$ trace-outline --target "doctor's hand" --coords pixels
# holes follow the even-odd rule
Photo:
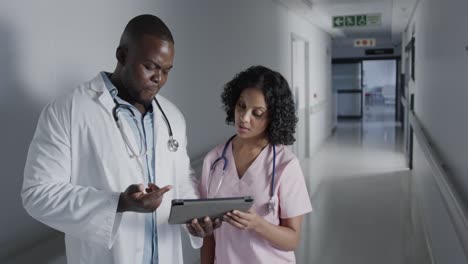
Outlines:
[[[246,230],[256,230],[256,229],[262,222],[263,218],[262,218],[256,214],[255,210],[251,208],[246,213],[236,210],[226,213],[223,217],[224,221],[225,221],[231,225],[239,229]]]
[[[216,218],[213,223],[213,221],[209,218],[211,217],[205,217],[201,223],[195,218],[196,219],[193,219],[191,223],[187,224],[186,225],[186,226],[188,230],[191,235],[199,237],[203,237],[212,235],[214,230],[220,227],[222,223],[220,219]]]
[[[150,183],[146,189],[143,184],[134,184],[129,186],[125,191],[120,194],[118,207],[117,212],[125,212],[127,211],[144,213],[153,212],[159,207],[162,201],[164,194],[173,188],[170,185],[160,188],[157,185]]]

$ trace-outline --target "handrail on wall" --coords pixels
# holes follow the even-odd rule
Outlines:
[[[443,163],[433,148],[430,140],[413,110],[409,110],[409,122],[415,136],[432,170],[433,176],[442,196],[450,217],[450,219],[455,229],[457,236],[463,247],[466,256],[468,256],[468,214],[466,209],[461,200],[459,195],[453,186],[449,179]],[[406,99],[402,97],[401,101],[405,108],[408,106]]]

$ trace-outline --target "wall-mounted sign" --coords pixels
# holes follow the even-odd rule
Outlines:
[[[394,53],[394,49],[392,48],[386,48],[382,49],[366,49],[365,52],[366,55],[390,55]]]
[[[355,39],[354,42],[354,47],[375,47],[376,45],[376,39],[372,38],[367,38],[363,39]]]
[[[381,24],[381,14],[363,14],[361,15],[357,15],[337,16],[333,16],[332,19],[332,24],[334,28],[345,27],[356,27],[373,26],[377,26]]]

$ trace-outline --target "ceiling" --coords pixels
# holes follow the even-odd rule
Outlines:
[[[418,0],[275,0],[294,12],[296,12],[332,35],[335,41],[339,43],[342,40],[359,37],[383,38],[396,44],[401,42],[401,34],[405,29],[412,15],[415,6]],[[356,27],[344,28],[332,28],[332,16],[355,15],[361,14],[381,14],[381,24],[377,26]]]

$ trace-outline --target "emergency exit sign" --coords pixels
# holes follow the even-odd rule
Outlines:
[[[361,15],[355,15],[337,16],[333,16],[332,19],[332,23],[334,28],[349,27],[359,27],[372,26],[376,26],[381,24],[381,14],[363,14]]]

